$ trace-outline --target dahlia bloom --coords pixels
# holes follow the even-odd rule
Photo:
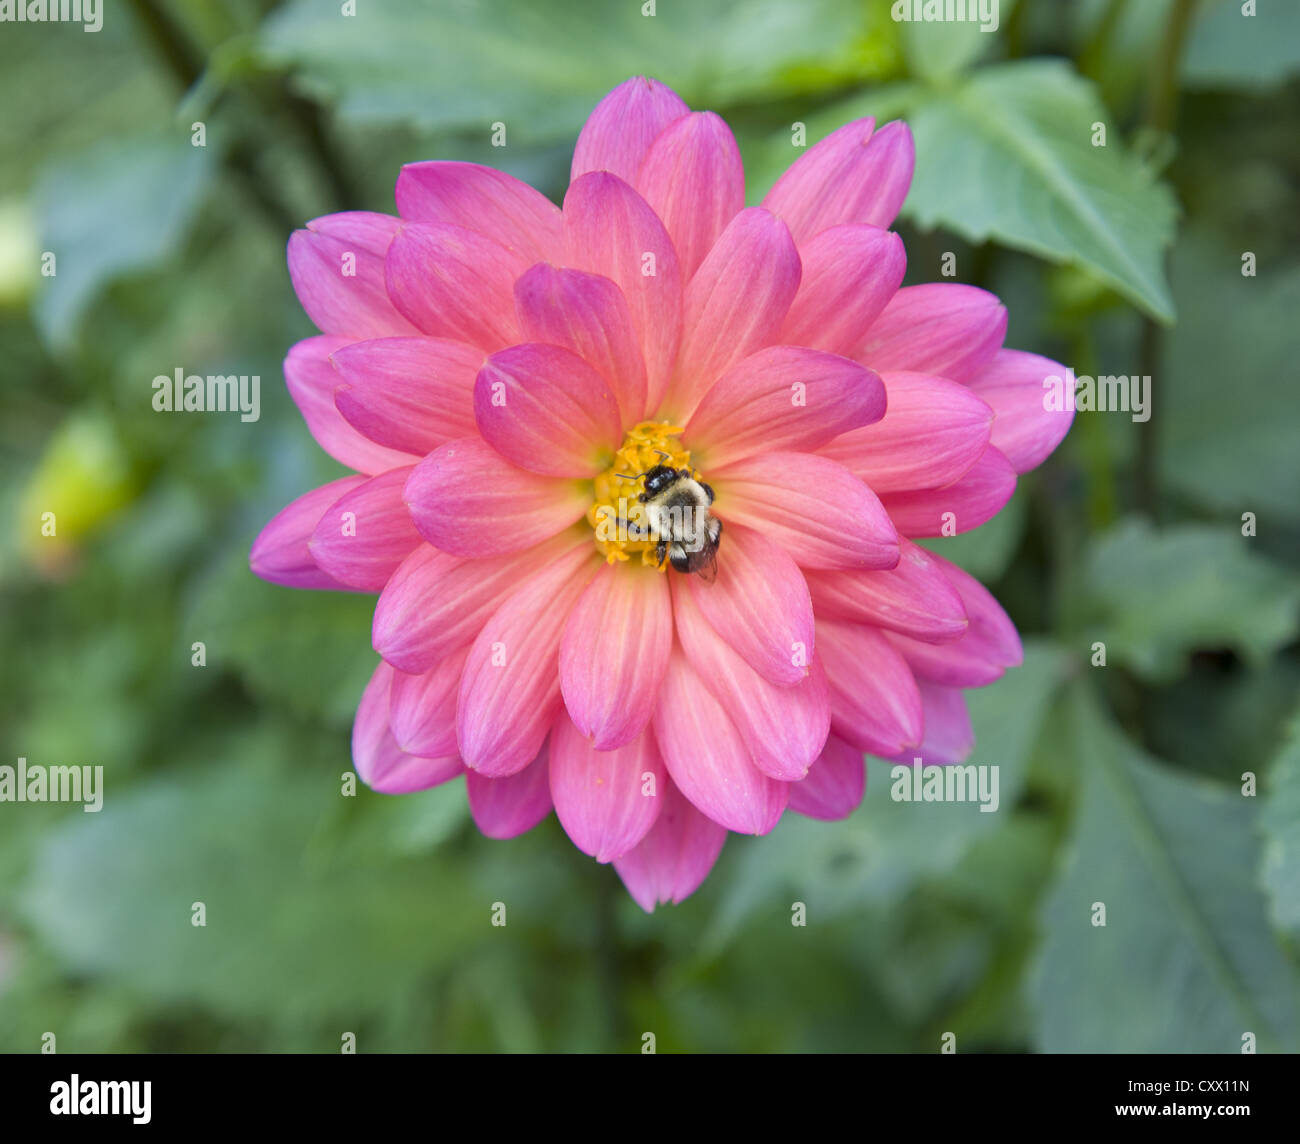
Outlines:
[[[1008,502],[1019,474],[1041,463],[1068,431],[1070,414],[1044,410],[1042,379],[1064,369],[1032,354],[1002,348],[1006,311],[987,291],[952,283],[903,287],[904,245],[889,229],[911,182],[914,144],[904,123],[851,122],[800,155],[757,207],[746,208],[742,160],[727,124],[651,79],[632,78],[601,100],[579,135],[563,209],[507,174],[475,164],[435,160],[404,166],[396,183],[397,216],[355,211],[320,218],[290,238],[287,261],[299,300],[322,333],[293,346],[284,365],[288,386],[318,444],[355,473],[303,495],[268,523],[251,550],[253,572],[279,585],[378,592],[372,642],[382,659],[361,699],[352,738],[355,769],[373,789],[394,794],[428,788],[465,774],[470,811],[484,835],[505,839],[532,828],[553,809],[576,846],[615,869],[643,909],[691,895],[715,862],[728,832],[766,834],[787,810],[826,820],[848,815],[864,796],[865,756],[949,764],[969,754],[973,736],[961,690],[986,685],[1022,659],[1017,631],[990,593],[968,574],[912,541],[980,527]],[[675,570],[658,543],[629,524],[656,464],[714,494],[705,512],[724,525],[707,576]]]

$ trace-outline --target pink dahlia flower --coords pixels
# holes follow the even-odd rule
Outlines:
[[[987,291],[951,283],[903,287],[904,247],[890,227],[911,182],[914,144],[904,123],[851,122],[799,156],[757,207],[746,208],[742,160],[728,125],[653,80],[632,78],[601,100],[579,136],[562,210],[529,186],[491,168],[446,160],[406,165],[396,183],[397,216],[354,211],[320,218],[291,237],[287,258],[296,294],[322,334],[294,345],[284,364],[288,386],[318,443],[356,473],[303,495],[270,521],[252,548],[252,570],[279,585],[378,592],[372,640],[382,659],[362,697],[352,737],[356,771],[373,789],[394,794],[432,787],[464,773],[472,816],[488,837],[514,837],[554,811],[577,847],[615,869],[643,908],[688,897],[712,868],[728,832],[766,834],[787,810],[825,820],[849,815],[865,792],[864,756],[955,763],[973,747],[962,689],[989,684],[1022,659],[1017,631],[990,593],[969,575],[912,540],[978,528],[1008,502],[1019,474],[1041,463],[1066,434],[1071,415],[1044,410],[1042,380],[1062,366],[1003,347],[1005,308]]]

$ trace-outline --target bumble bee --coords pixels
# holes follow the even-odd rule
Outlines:
[[[658,465],[645,472],[645,491],[637,497],[644,506],[651,539],[657,540],[656,561],[662,567],[666,556],[674,569],[680,572],[698,574],[704,582],[712,583],[717,575],[716,557],[723,523],[708,511],[714,500],[714,492],[710,486],[694,478],[690,469],[677,469],[664,465]]]

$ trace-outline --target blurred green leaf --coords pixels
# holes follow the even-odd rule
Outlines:
[[[992,4],[990,24],[986,26],[977,20],[936,20],[908,21],[903,24],[904,54],[910,73],[932,82],[945,82],[970,67],[998,43],[997,31],[1011,18],[1016,0],[1003,0],[1000,4]],[[910,12],[913,0],[906,0],[904,10]]]
[[[1191,34],[1184,57],[1182,73],[1183,82],[1190,87],[1218,88],[1233,87],[1259,88],[1277,86],[1300,69],[1300,6],[1289,0],[1259,0],[1252,15],[1243,14],[1243,0],[1212,0],[1203,6]]]
[[[1044,908],[1041,921],[1045,939],[1034,988],[1038,1009],[1037,1039],[1042,1050],[1053,1052],[1241,1052],[1243,1033],[1254,1033],[1262,1051],[1297,1048],[1296,979],[1268,927],[1264,900],[1253,878],[1258,866],[1254,803],[1235,789],[1185,777],[1158,764],[1130,742],[1103,716],[1088,688],[1081,683],[1072,688],[1069,709],[1084,783],[1070,858]],[[1105,904],[1105,926],[1093,925],[1094,903]]]
[[[1263,786],[1268,793],[1261,810],[1261,826],[1265,837],[1264,858],[1264,884],[1270,900],[1274,924],[1300,938],[1300,713],[1292,719],[1284,745],[1266,773]]]

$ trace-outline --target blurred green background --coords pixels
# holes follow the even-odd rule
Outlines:
[[[31,1053],[53,1031],[60,1051],[336,1051],[352,1031],[359,1051],[638,1051],[648,1030],[661,1051],[937,1051],[947,1031],[960,1051],[1238,1051],[1249,1032],[1261,1051],[1300,1048],[1296,966],[1300,921],[1300,401],[1296,362],[1300,283],[1300,4],[1167,0],[1002,1],[998,27],[895,23],[884,0],[680,0],[595,2],[357,0],[353,17],[339,0],[137,0],[106,5],[104,26],[0,24],[0,425],[3,762],[105,767],[105,809],[0,803],[0,1050]],[[616,879],[570,846],[555,821],[506,844],[477,836],[461,784],[402,798],[340,796],[352,711],[371,668],[369,598],[289,591],[253,579],[246,556],[256,530],[289,499],[339,473],[312,441],[283,386],[279,365],[291,342],[315,332],[295,301],[283,260],[289,230],[333,209],[389,210],[400,163],[438,156],[491,163],[561,197],[576,132],[601,94],[634,73],[654,74],[737,130],[755,202],[794,156],[792,125],[804,122],[809,144],[853,115],[906,116],[917,135],[917,174],[901,221],[912,282],[939,279],[943,254],[955,253],[956,279],[994,289],[1010,306],[1009,345],[1053,356],[1081,374],[1150,374],[1154,416],[1082,412],[1064,445],[993,524],[935,546],[989,582],[1026,636],[1027,665],[970,698],[979,740],[972,761],[1001,766],[1001,810],[891,803],[887,766],[871,763],[865,806],[843,824],[787,818],[768,839],[731,838],[705,887],[682,906],[643,915]],[[153,413],[151,378],[175,370],[262,376],[262,419]],[[508,926],[489,924],[494,901],[508,903]],[[41,536],[41,512],[57,513],[57,537]],[[41,276],[41,252],[56,252],[57,275]],[[490,146],[492,123],[506,124],[507,147]]]

